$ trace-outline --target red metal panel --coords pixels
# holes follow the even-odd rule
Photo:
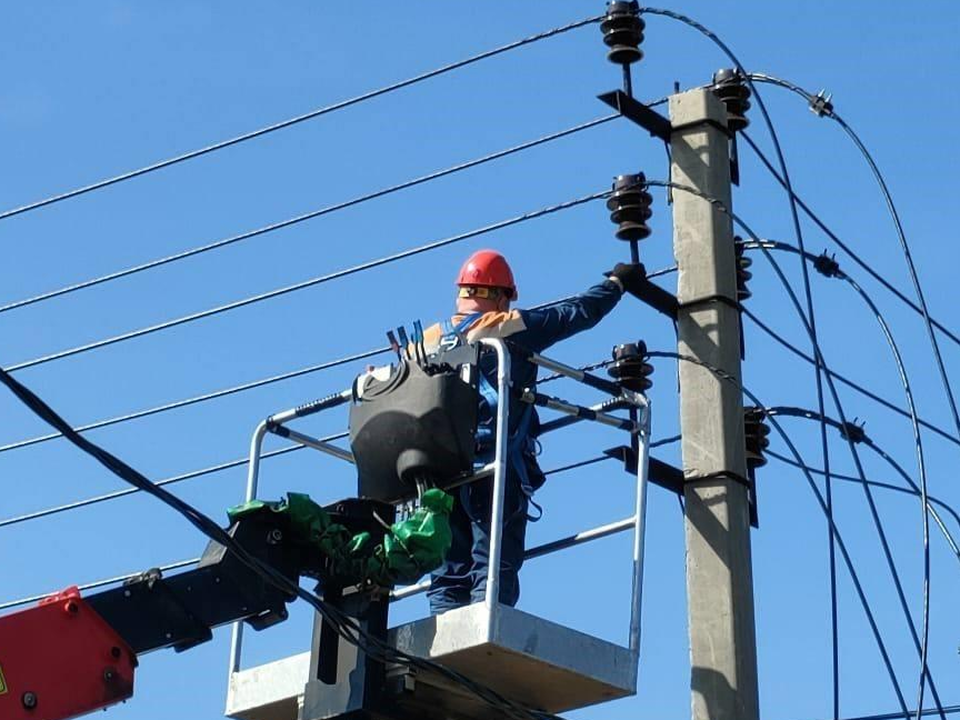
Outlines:
[[[5,720],[63,720],[123,701],[132,696],[136,657],[123,640],[81,597],[77,588],[73,587],[40,602],[39,606],[0,617],[0,719]]]

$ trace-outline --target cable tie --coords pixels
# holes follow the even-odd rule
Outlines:
[[[749,478],[733,471],[729,471],[725,470],[716,472],[703,474],[684,478],[684,485],[721,480],[729,480],[737,483],[748,489],[752,489],[753,485]]]

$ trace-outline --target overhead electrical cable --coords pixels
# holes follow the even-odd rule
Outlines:
[[[926,661],[927,639],[918,634],[893,557],[891,548],[870,487],[854,440],[850,433],[844,433],[858,475],[862,478],[864,493],[873,523],[909,630],[921,660],[919,685],[929,684],[937,708],[943,707]],[[815,356],[823,367],[827,367],[821,349],[804,317],[798,300],[782,269],[770,251],[764,246],[755,233],[740,222],[741,227],[759,244],[759,249],[772,267],[791,300],[808,334],[813,342]],[[826,376],[828,387],[841,422],[846,425],[848,421],[833,379],[828,372]],[[923,627],[927,626],[929,607],[929,567],[927,563],[923,577]],[[926,504],[923,507],[923,540],[925,557],[929,548]],[[820,412],[819,420],[822,426],[826,421],[826,416]],[[806,258],[801,260],[806,266]]]
[[[930,512],[954,555],[960,560],[960,547],[950,530],[934,506],[938,506],[945,510],[960,528],[960,515],[952,506],[936,497],[929,495],[928,499]],[[871,487],[884,489],[919,498],[919,490],[912,487],[905,487],[875,480],[867,480]],[[764,454],[774,458],[781,462],[795,467],[799,467],[791,458],[765,448]],[[852,483],[860,484],[860,479],[852,475],[837,473],[835,476],[837,480]],[[809,471],[818,475],[822,474],[822,469],[806,466]]]
[[[908,713],[906,703],[888,651],[874,614],[846,545],[833,518],[829,524],[837,545],[874,638],[892,686],[904,714]],[[693,356],[670,351],[649,351],[648,356],[652,358],[666,358],[694,364],[706,369],[722,380],[731,384],[750,399],[752,403],[762,411],[765,411],[765,406],[759,398],[734,377],[714,366]],[[788,448],[791,454],[800,466],[825,518],[828,517],[825,499],[812,475],[805,469],[807,465],[789,435],[783,428],[775,415],[769,421]]]
[[[912,389],[902,356],[888,323],[868,293],[852,278],[840,269],[839,264],[832,263],[828,266],[818,262],[826,260],[826,256],[810,258],[807,253],[798,248],[797,252],[807,261],[812,262],[824,276],[839,278],[844,281],[858,294],[874,315],[889,346],[895,362],[901,384],[903,388],[910,417],[916,451],[919,482],[919,493],[921,501],[923,556],[923,605],[920,643],[921,651],[921,666],[926,668],[929,636],[929,594],[930,568],[928,483],[921,431]],[[918,692],[918,707],[923,707],[923,689]],[[916,485],[910,480],[910,485],[916,489]],[[920,685],[925,684],[921,678]],[[820,426],[824,425],[823,418]]]
[[[941,709],[932,709],[909,711],[905,714],[900,712],[894,712],[845,718],[842,720],[897,720],[904,717],[907,720],[911,717],[924,716],[938,714],[954,714],[960,712],[960,705],[945,706]]]
[[[937,707],[942,706],[928,667],[922,660],[925,656],[925,650],[908,605],[899,574],[893,559],[892,551],[869,485],[853,438],[847,433],[845,437],[858,474],[864,482],[863,489],[873,523],[891,575],[904,616],[921,659],[920,684],[925,685],[928,681]],[[827,368],[820,345],[803,311],[801,304],[780,265],[755,232],[735,213],[718,200],[695,188],[672,182],[668,185],[674,189],[691,193],[711,203],[714,207],[730,216],[734,223],[752,239],[770,264],[791,301],[811,341],[818,364]],[[847,423],[846,414],[830,372],[825,375],[834,404],[842,422]],[[924,597],[929,592],[929,572],[924,575]],[[821,424],[825,423],[826,416],[819,414]],[[802,256],[801,261],[806,268],[806,258]],[[647,184],[665,185],[658,181]]]
[[[867,262],[832,230],[799,196],[795,195],[798,205],[811,220],[848,256],[874,279],[919,315],[923,316],[923,311],[920,307]],[[783,180],[762,151],[744,130],[740,134],[772,175],[783,185]],[[931,316],[931,323],[960,348],[960,336]]]
[[[130,573],[123,575],[104,579],[80,585],[76,589],[83,591],[99,588],[123,582],[136,577],[142,573]],[[0,611],[38,602],[49,597],[52,593],[30,596],[11,601],[0,603]],[[162,573],[190,566],[199,562],[200,558],[193,558],[160,566],[156,569]]]
[[[156,415],[240,393],[290,379],[296,378],[377,356],[388,352],[392,349],[388,346],[348,356],[338,359],[275,375],[223,389],[167,403],[157,406],[77,426],[75,430],[81,433]],[[60,438],[62,434],[54,432],[0,445],[0,453],[16,450]]]
[[[740,311],[747,317],[760,329],[785,348],[808,363],[813,364],[815,360],[771,328],[746,306],[740,305]],[[888,409],[907,418],[911,417],[909,413],[889,400],[882,397],[843,375],[835,371],[827,369],[831,376],[848,387]],[[921,418],[918,420],[922,426],[954,444],[960,446],[960,439],[934,424]]]
[[[23,523],[127,496],[139,492],[138,488],[128,488],[30,512],[0,520],[0,528]],[[246,465],[249,461],[249,456],[235,459],[172,476],[155,482],[160,487],[202,477]],[[303,445],[292,445],[276,450],[265,452],[259,457],[263,460],[304,449]],[[544,474],[556,474],[604,459],[609,459],[613,456],[605,455],[570,466],[549,470]],[[679,441],[681,436],[677,435],[651,442],[651,448],[667,445]],[[340,432],[319,438],[320,442],[327,443],[346,438],[350,435],[346,432]],[[608,361],[602,361],[577,368],[584,371],[603,365]],[[555,375],[539,380],[542,384],[565,376]],[[54,433],[39,437],[50,439],[64,437],[59,433]],[[78,434],[90,426],[80,426],[74,429]],[[176,403],[160,407],[168,409],[181,406]],[[365,355],[350,357],[355,360]],[[368,352],[375,355],[380,350]],[[96,426],[103,427],[103,423]]]
[[[370,358],[390,352],[391,348],[387,346],[351,355],[338,359],[263,378],[222,389],[101,420],[77,426],[75,430],[81,433],[160,414],[244,392],[278,382],[296,378],[335,367]],[[21,449],[62,437],[60,433],[49,433],[0,445],[0,453]],[[605,366],[611,361],[606,360],[577,369],[586,371]],[[537,380],[540,383],[549,382],[562,376],[556,375]],[[561,301],[553,301],[532,307],[536,309],[554,304]]]
[[[68,349],[9,366],[6,371],[13,372],[63,359],[186,324],[345,277],[372,269],[420,254],[568,209],[606,197],[611,192],[607,190],[519,215],[469,231],[448,237],[280,288],[265,292],[202,311]]]
[[[506,698],[495,691],[439,663],[412,655],[391,646],[385,641],[369,634],[353,619],[289,579],[275,568],[249,553],[215,522],[192,506],[163,488],[157,486],[140,473],[109,452],[79,435],[48,405],[4,370],[0,369],[0,382],[37,415],[52,425],[73,444],[122,479],[153,496],[173,509],[209,538],[226,548],[245,566],[292,598],[301,598],[317,611],[344,639],[355,644],[371,657],[385,663],[393,663],[434,673],[460,686],[509,717],[525,720],[552,718],[557,716],[533,710]]]
[[[620,117],[619,114],[612,114],[466,162],[403,182],[260,227],[166,256],[16,301],[0,306],[0,313],[35,304],[173,263],[283,229],[342,210],[453,174],[557,140],[600,125]]]
[[[277,131],[393,92],[524,46],[532,44],[602,20],[603,16],[594,16],[529,36],[391,84],[234,137],[211,144],[158,162],[24,205],[0,213],[1,220],[44,207],[125,181],[245,142]]]
[[[834,109],[832,104],[828,101],[818,115],[828,117],[836,122],[858,149],[867,163],[884,199],[890,216],[894,224],[901,251],[904,257],[927,334],[941,381],[958,433],[960,433],[960,412],[945,367],[942,355],[914,260],[907,240],[905,231],[884,176],[872,155],[857,133],[843,119]],[[774,83],[798,93],[805,98],[812,107],[816,97],[801,90],[796,84],[779,82],[778,78],[764,75],[758,76],[758,80]],[[923,689],[922,684],[918,694],[918,712],[923,709]]]
[[[713,42],[732,63],[751,90],[772,142],[785,186],[789,190],[788,197],[791,218],[798,247],[804,251],[804,240],[798,212],[786,161],[774,124],[761,95],[744,66],[730,48],[717,34],[689,16],[668,9],[643,7],[639,10],[643,14],[663,16],[682,23],[694,29]],[[835,720],[839,720],[840,708],[839,655],[839,636],[835,547],[828,527],[829,579],[831,623],[831,638],[833,705]],[[818,334],[815,311],[808,269],[801,260],[801,270],[806,306],[806,321],[810,329],[811,342],[816,346]],[[833,508],[831,479],[829,474],[830,462],[826,426],[821,426],[821,453],[826,473],[824,477],[828,518],[832,519]],[[825,407],[822,357],[814,352],[815,383],[818,406],[823,414]]]

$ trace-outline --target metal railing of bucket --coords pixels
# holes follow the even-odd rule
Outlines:
[[[650,403],[645,395],[625,389],[611,381],[534,353],[527,358],[536,365],[614,396],[592,407],[585,407],[525,388],[516,394],[520,401],[560,412],[565,417],[543,425],[544,430],[549,431],[581,421],[592,421],[626,431],[637,437],[638,453],[635,508],[632,516],[530,548],[525,553],[526,559],[539,557],[632,529],[634,533],[632,556],[631,605],[628,648],[636,671],[640,647],[646,498],[649,458],[651,415]],[[350,402],[353,396],[352,388],[270,416],[257,425],[251,441],[245,501],[256,499],[258,489],[260,457],[265,436],[270,433],[349,462],[354,463],[353,454],[327,440],[316,439],[286,426],[291,421]],[[493,483],[488,570],[485,604],[490,614],[494,612],[499,592],[503,510],[508,458],[507,449],[509,402],[498,402],[495,421],[496,437],[494,460],[458,480],[455,485],[467,484],[492,475]],[[496,339],[482,339],[481,343],[497,354],[497,395],[503,399],[511,393],[510,355],[503,341]],[[243,623],[234,623],[229,662],[230,674],[240,671],[243,634]],[[431,585],[427,581],[394,590],[390,597],[396,601],[426,591]],[[610,414],[607,410],[633,406],[639,411],[637,422]]]

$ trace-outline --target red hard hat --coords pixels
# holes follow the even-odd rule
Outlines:
[[[510,299],[515,299],[517,295],[517,290],[511,268],[502,254],[492,250],[479,250],[469,257],[460,270],[457,281],[457,286],[474,286],[502,288],[508,290]]]

